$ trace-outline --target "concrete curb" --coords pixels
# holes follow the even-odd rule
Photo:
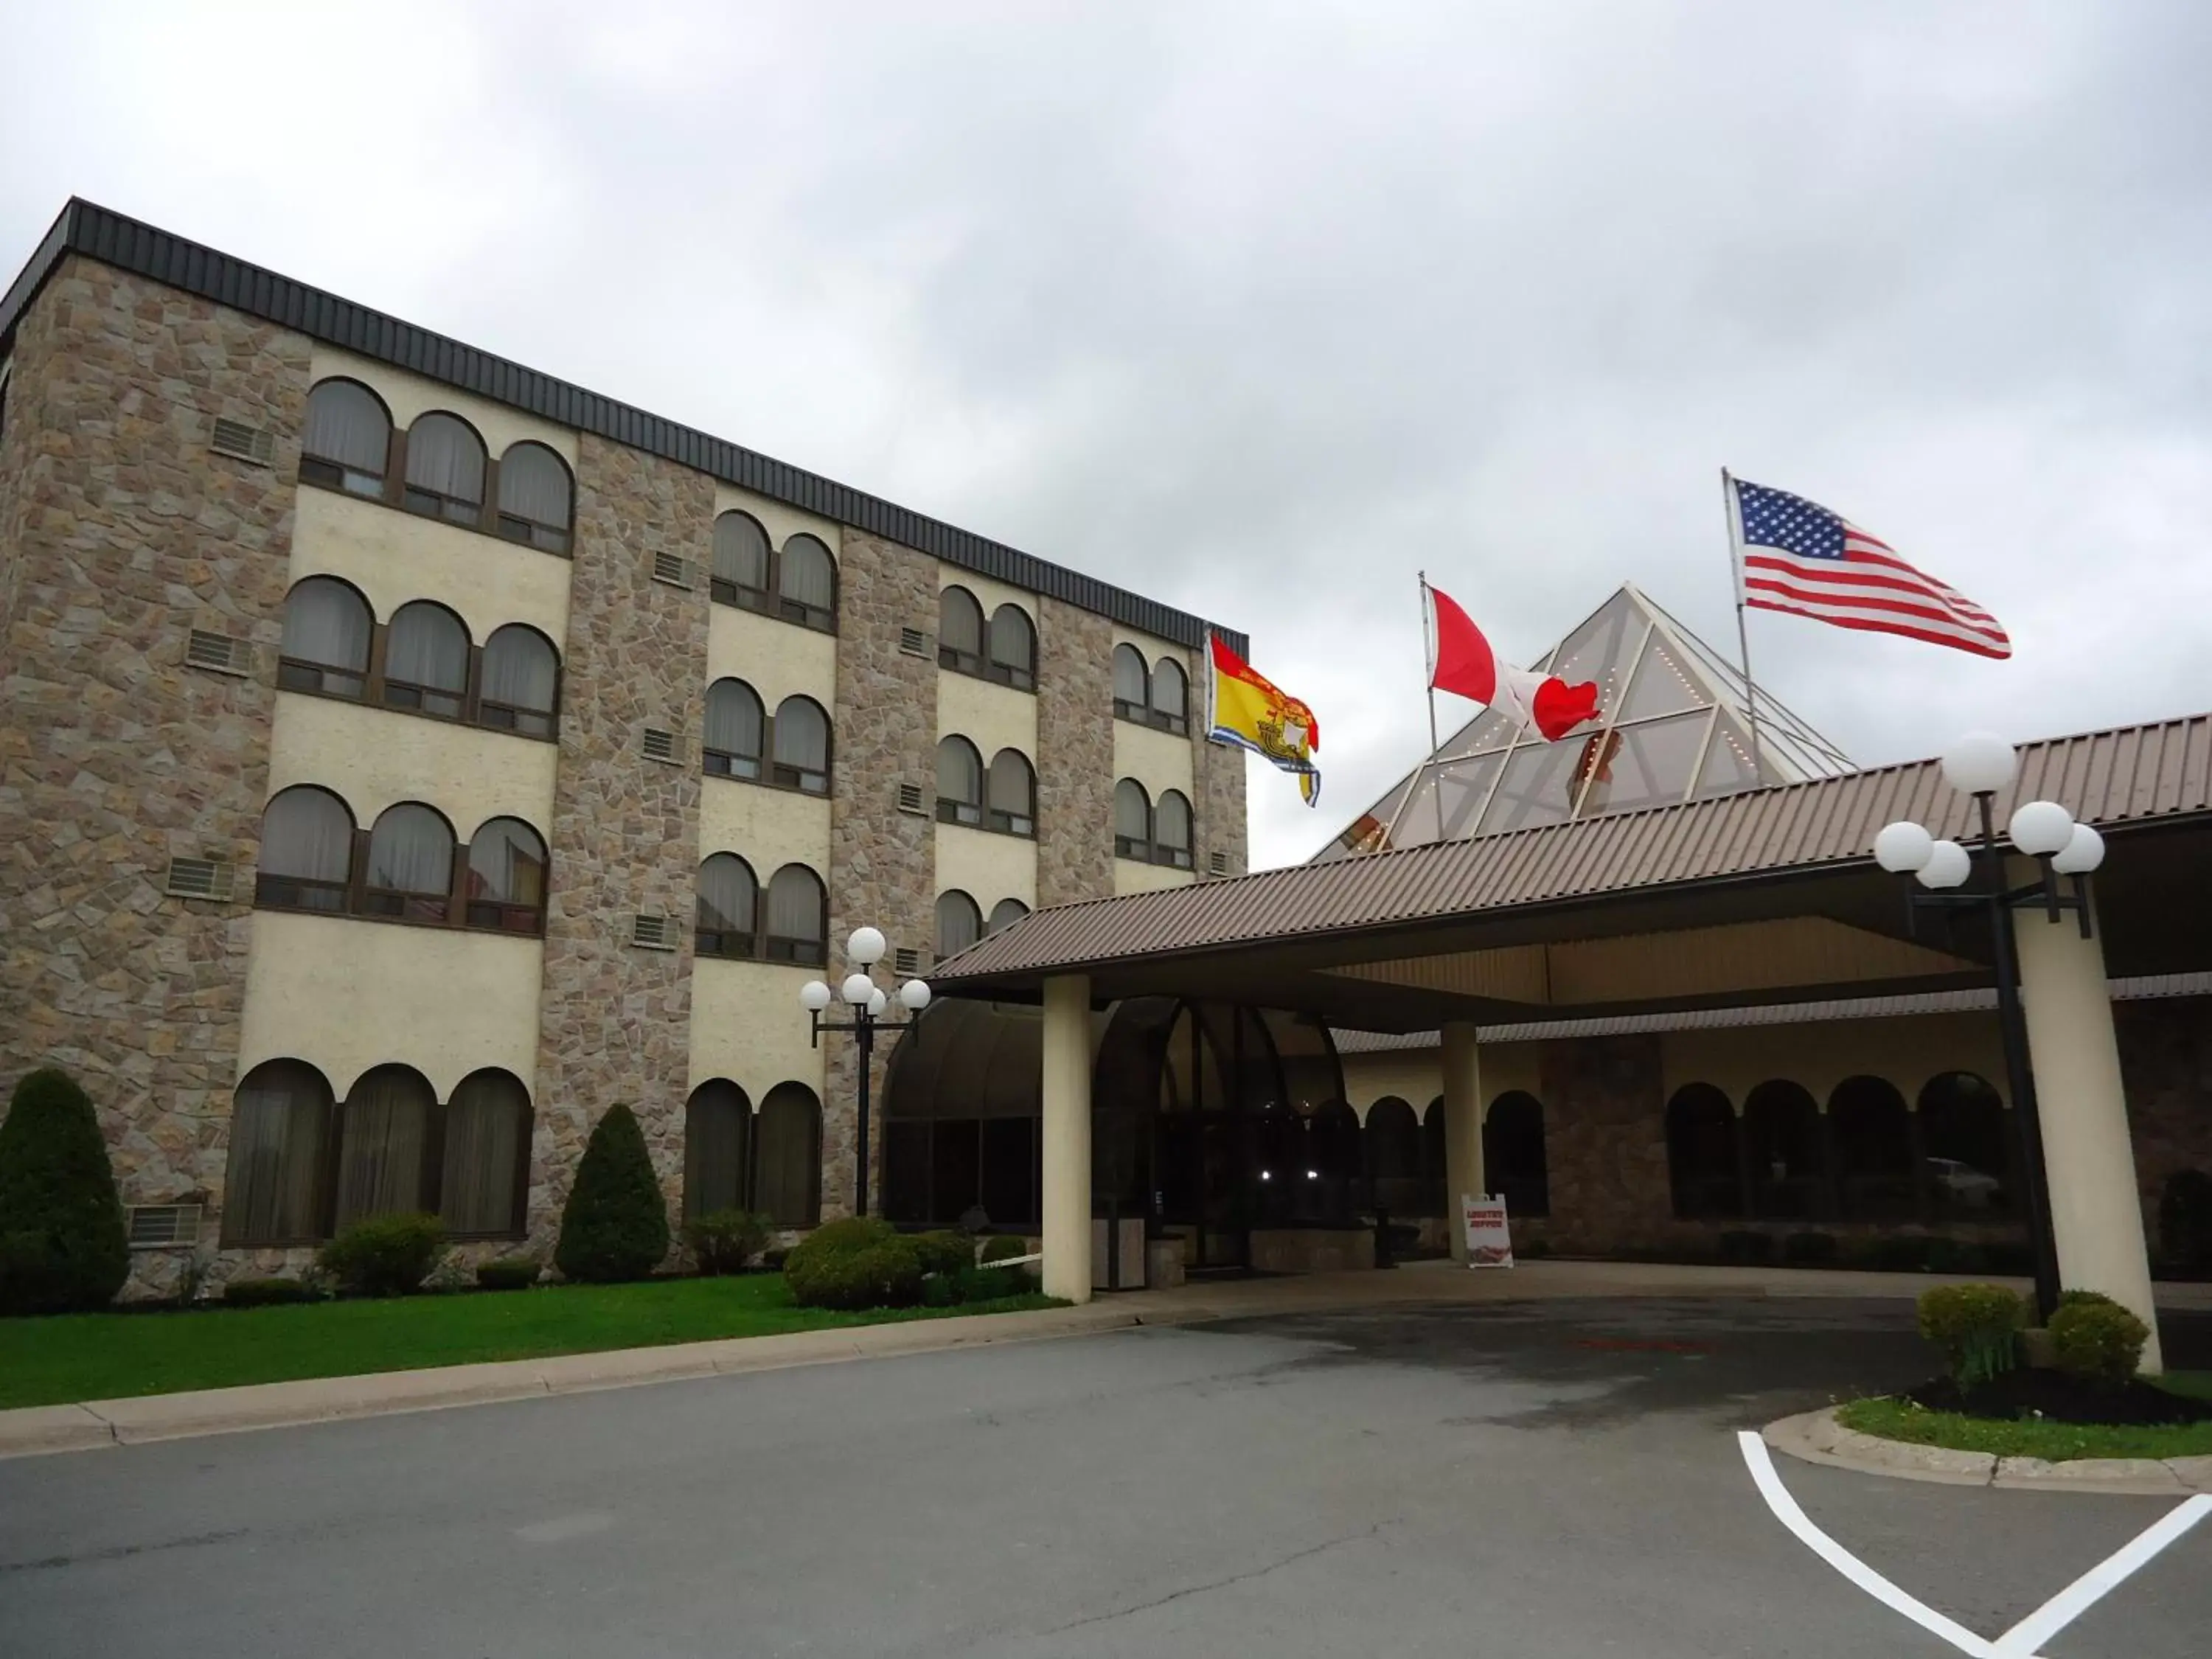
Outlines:
[[[2160,1461],[2145,1459],[2080,1459],[2055,1463],[2034,1457],[2005,1457],[1888,1440],[1853,1431],[1837,1421],[1838,1406],[1784,1419],[1766,1426],[1761,1436],[1770,1448],[1806,1462],[1872,1474],[1933,1483],[2118,1495],[2181,1496],[2212,1491],[2212,1456],[2194,1456]]]

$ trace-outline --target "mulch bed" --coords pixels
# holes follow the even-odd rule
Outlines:
[[[2212,1401],[2184,1397],[2136,1378],[2119,1389],[2093,1384],[2052,1369],[2031,1368],[2006,1372],[1964,1394],[1948,1376],[1935,1378],[1907,1391],[1905,1397],[1924,1407],[1986,1419],[2012,1420],[2037,1415],[2051,1421],[2113,1426],[2154,1426],[2212,1421]]]

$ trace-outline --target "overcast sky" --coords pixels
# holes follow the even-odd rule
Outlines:
[[[1304,859],[1426,750],[1416,570],[1457,596],[1507,655],[1532,659],[1626,580],[1732,653],[1735,636],[1717,468],[1808,495],[1848,514],[1999,615],[2016,642],[2007,664],[1774,615],[1751,622],[1757,677],[1865,764],[1922,756],[1975,724],[2020,738],[2212,707],[2212,8],[2203,0],[1747,4],[954,4],[116,5],[0,0],[0,264],[19,266],[71,192],[1250,633],[1255,666],[1313,704],[1322,727],[1323,804],[1304,809],[1293,780],[1251,763],[1254,862]]]

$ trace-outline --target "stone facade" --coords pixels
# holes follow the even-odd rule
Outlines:
[[[635,1111],[676,1220],[681,1190],[701,785],[696,749],[703,716],[708,595],[653,581],[653,555],[670,552],[708,567],[715,495],[708,477],[586,434],[577,470],[574,547],[555,801],[528,1212],[534,1248],[549,1251],[578,1159],[593,1122],[618,1100]],[[642,735],[648,726],[673,731],[680,739],[679,764],[647,758]],[[635,917],[666,917],[672,951],[633,944]]]
[[[1217,855],[1223,861],[1222,877],[1240,876],[1247,872],[1246,751],[1206,741],[1204,729],[1206,680],[1194,673],[1192,683],[1192,733],[1194,775],[1196,781],[1194,866],[1201,880],[1214,877]]]
[[[2158,1208],[2166,1181],[2188,1168],[2212,1173],[2212,998],[2197,997],[2116,1003],[2114,1015],[2136,1159],[2136,1172],[2144,1211],[2145,1233],[2155,1257],[2159,1252]]]
[[[1672,1224],[1660,1042],[1656,1036],[1640,1035],[1545,1043],[1540,1058],[1540,1098],[1544,1103],[1547,1172],[1553,1236],[1583,1250],[1601,1251],[1665,1232]]]
[[[301,336],[75,257],[58,270],[19,324],[0,467],[0,1088],[37,1065],[58,1062],[78,1074],[96,1102],[126,1203],[221,1199],[246,976],[252,871],[266,783],[276,652],[289,574],[298,441],[308,386],[309,343]],[[223,905],[164,896],[167,862],[176,855],[226,860],[236,871],[238,900]],[[252,672],[235,676],[184,666],[188,629],[197,627],[252,642]],[[218,416],[274,434],[271,464],[231,459],[209,449]]]
[[[935,631],[939,598],[936,560],[898,544],[848,530],[842,538],[830,858],[830,962],[824,975],[834,986],[844,973],[843,941],[856,927],[871,924],[884,931],[890,947],[878,980],[888,988],[896,981],[890,966],[900,947],[928,952],[934,940],[934,817],[900,811],[899,786],[918,785],[927,805],[935,800],[936,663],[899,650],[902,628]],[[825,1218],[852,1213],[859,1065],[850,1036],[827,1036],[821,1212]],[[872,1079],[870,1186],[881,1189],[882,1103],[893,1042],[878,1046]]]
[[[1041,907],[1108,896],[1113,894],[1114,721],[1112,676],[1113,629],[1107,618],[1049,598],[1040,600],[1037,702],[1039,764],[1037,901]]]

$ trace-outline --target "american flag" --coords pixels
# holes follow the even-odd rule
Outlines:
[[[1730,478],[1741,533],[1738,549],[1744,605],[1808,617],[1845,628],[1893,633],[2000,659],[2011,656],[2009,638],[1994,617],[1939,580],[1900,560],[1887,544],[1823,507],[1792,494]]]

